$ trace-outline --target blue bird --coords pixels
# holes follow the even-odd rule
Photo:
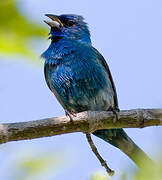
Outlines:
[[[60,16],[48,14],[46,16],[50,18],[50,21],[45,21],[51,28],[50,35],[51,43],[49,47],[42,55],[45,60],[45,64],[44,68],[45,78],[49,88],[53,92],[60,103],[63,107],[66,113],[71,114],[89,110],[119,111],[118,104],[117,95],[114,83],[108,66],[103,56],[92,46],[91,42],[89,29],[82,16],[72,14],[60,15]],[[96,130],[93,134],[114,146],[118,148],[131,158],[135,162],[137,166],[142,167],[144,160],[150,161],[149,157],[133,142],[123,129],[108,129],[104,130]],[[142,159],[143,160],[139,159],[139,154]]]

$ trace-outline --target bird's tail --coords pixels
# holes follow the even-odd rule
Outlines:
[[[131,159],[133,160],[136,165],[140,168],[145,167],[143,166],[147,163],[153,164],[152,160],[147,156],[145,152],[140,149],[126,133],[123,129],[106,129],[102,130],[98,130],[93,133],[96,136],[100,138],[114,146],[118,148],[122,151]]]

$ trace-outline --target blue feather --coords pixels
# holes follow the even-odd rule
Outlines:
[[[118,103],[116,91],[114,83],[108,66],[105,60],[101,54],[91,45],[90,34],[87,25],[83,20],[82,16],[72,15],[68,15],[54,16],[55,21],[61,22],[60,28],[55,28],[51,27],[51,38],[52,42],[48,49],[41,55],[45,60],[45,69],[44,67],[45,77],[48,85],[51,90],[55,95],[65,110],[71,113],[75,113],[83,111],[92,110],[118,110]],[[137,157],[140,153],[145,159],[149,159],[145,153],[134,143],[124,131],[123,129],[108,129],[104,130],[99,130],[92,133],[109,143],[120,149],[124,152],[139,166],[141,166],[141,164]]]

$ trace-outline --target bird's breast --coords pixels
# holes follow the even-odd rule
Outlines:
[[[103,67],[98,64],[88,61],[75,60],[67,63],[60,64],[56,66],[45,65],[47,70],[46,71],[46,80],[50,87],[50,88],[56,96],[65,109],[71,112],[79,112],[87,110],[107,110],[114,105],[114,94],[111,83],[106,72]]]

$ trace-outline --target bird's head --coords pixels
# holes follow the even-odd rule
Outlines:
[[[87,24],[82,20],[84,20],[82,16],[72,14],[60,15],[60,16],[49,14],[47,14],[45,15],[51,19],[50,21],[46,20],[45,19],[45,23],[49,25],[51,27],[50,36],[51,34],[50,39],[52,39],[52,41],[56,41],[62,38],[68,38],[81,41],[88,43],[91,43],[90,36],[90,32],[89,32]]]

